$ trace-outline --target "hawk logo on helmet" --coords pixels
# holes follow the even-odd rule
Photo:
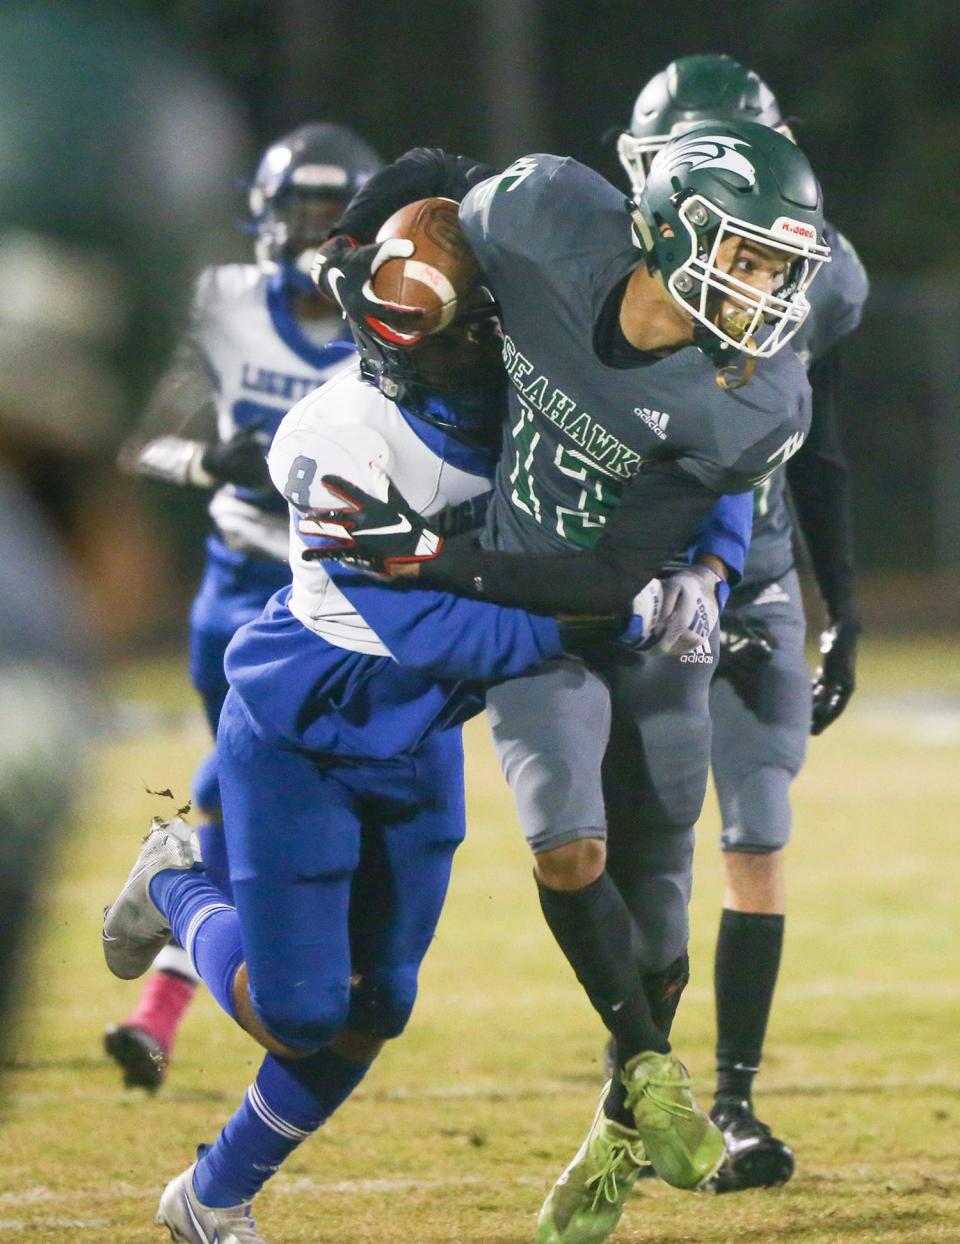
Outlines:
[[[667,172],[683,168],[698,169],[710,168],[724,170],[743,178],[749,188],[757,183],[756,169],[749,159],[735,148],[742,147],[749,149],[749,143],[729,136],[697,135],[686,139],[675,139],[657,155],[653,166],[664,165]]]

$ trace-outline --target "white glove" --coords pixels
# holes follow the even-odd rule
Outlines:
[[[680,656],[707,645],[729,593],[729,587],[725,580],[705,565],[694,564],[667,577],[663,583],[663,602],[657,642],[645,650],[664,655]]]
[[[632,614],[627,629],[620,638],[620,642],[637,651],[648,651],[662,638],[664,615],[664,585],[660,579],[651,579],[634,598],[632,604]]]

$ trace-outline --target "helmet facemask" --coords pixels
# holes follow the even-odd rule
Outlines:
[[[728,346],[744,354],[761,358],[772,356],[794,335],[811,309],[806,292],[823,263],[830,261],[830,248],[819,241],[815,228],[782,215],[767,229],[728,214],[701,194],[691,193],[679,204],[676,216],[690,238],[690,257],[666,276],[665,286],[682,307]],[[779,290],[766,292],[719,268],[718,260],[723,244],[732,238],[774,250],[790,260],[787,275]],[[722,305],[735,304],[733,310],[722,311]],[[765,326],[769,329],[759,341],[757,336]]]
[[[620,162],[628,176],[634,197],[639,197],[646,182],[650,166],[657,153],[669,139],[671,135],[658,135],[646,137],[638,137],[625,130],[619,136],[617,142],[617,151]]]
[[[271,272],[278,270],[283,283],[311,294],[317,293],[309,274],[315,254],[352,197],[380,167],[379,156],[347,128],[329,123],[309,123],[278,140],[263,155],[248,194],[250,217],[249,229],[255,236],[255,258],[260,267]]]
[[[258,264],[267,270],[278,264],[298,288],[302,287],[307,292],[316,292],[309,273],[319,247],[326,240],[330,229],[342,213],[346,202],[343,196],[329,191],[309,192],[291,188],[261,210],[255,243],[255,257]]]

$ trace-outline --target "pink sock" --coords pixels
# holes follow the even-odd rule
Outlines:
[[[128,1026],[144,1029],[158,1042],[168,1057],[172,1051],[178,1027],[196,989],[195,983],[173,972],[160,970],[152,972],[142,992],[138,1005],[126,1022]]]

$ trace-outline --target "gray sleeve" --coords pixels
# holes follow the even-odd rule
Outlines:
[[[166,480],[173,483],[212,486],[199,464],[203,449],[218,440],[215,400],[216,388],[215,374],[204,351],[191,331],[183,336],[175,350],[169,366],[149,396],[136,429],[124,443],[118,455],[118,463],[122,471]]]
[[[516,264],[523,269],[546,262],[556,241],[548,206],[553,181],[569,162],[556,156],[538,154],[520,158],[503,171],[474,186],[465,197],[460,208],[460,223],[486,275],[496,286],[497,276],[507,280],[515,275]]]
[[[689,455],[678,460],[676,464],[679,470],[718,494],[740,494],[756,488],[782,467],[803,446],[810,420],[808,413],[805,419],[797,421],[783,421],[775,431],[745,449],[733,463],[727,465],[705,456]]]

